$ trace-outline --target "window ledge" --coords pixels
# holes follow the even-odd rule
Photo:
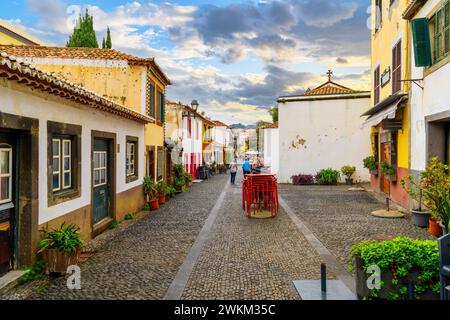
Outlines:
[[[61,191],[63,192],[54,193],[50,196],[48,198],[48,207],[50,207],[69,201],[73,200],[80,197],[82,195],[81,194],[80,190],[74,189],[70,189],[72,190]]]
[[[438,70],[450,62],[450,54],[447,55],[447,56],[434,64],[432,66],[424,68],[423,74],[425,78],[426,77]]]
[[[137,175],[133,175],[131,176],[127,176],[126,178],[126,182],[127,184],[138,180],[138,176]]]

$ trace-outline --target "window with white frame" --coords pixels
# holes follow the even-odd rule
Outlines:
[[[72,140],[68,137],[56,137],[52,139],[52,180],[53,192],[58,192],[71,189],[72,187]]]
[[[126,145],[126,173],[127,177],[133,176],[136,175],[136,168],[135,164],[136,154],[136,143],[134,142],[130,142],[128,141]]]
[[[11,198],[12,192],[12,148],[0,148],[0,204],[5,203],[12,201],[12,196]]]
[[[107,152],[105,151],[94,151],[94,166],[93,170],[94,176],[94,187],[96,187],[104,185],[107,183]]]

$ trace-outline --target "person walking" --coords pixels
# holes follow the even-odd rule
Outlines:
[[[245,159],[242,165],[243,170],[244,174],[251,174],[252,167],[250,163],[248,158],[245,158]]]
[[[237,163],[234,161],[232,161],[230,165],[231,182],[231,184],[235,185],[235,180],[238,169]]]

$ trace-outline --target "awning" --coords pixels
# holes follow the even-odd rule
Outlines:
[[[374,126],[380,124],[383,120],[388,119],[396,119],[396,114],[398,109],[404,107],[405,103],[409,96],[405,93],[395,94],[390,96],[381,102],[376,105],[361,116],[369,116],[363,124],[363,126],[369,125]]]

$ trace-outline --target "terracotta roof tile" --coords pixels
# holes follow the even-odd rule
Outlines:
[[[279,123],[277,122],[279,121],[275,122],[271,124],[269,124],[265,126],[261,127],[261,129],[276,129],[280,126],[278,126]]]
[[[227,125],[220,121],[215,121],[213,122],[217,125],[215,126],[222,127],[229,127]]]
[[[359,92],[343,86],[331,81],[329,81],[316,88],[311,90],[307,90],[303,95],[305,96],[324,95],[345,94],[357,93]]]

